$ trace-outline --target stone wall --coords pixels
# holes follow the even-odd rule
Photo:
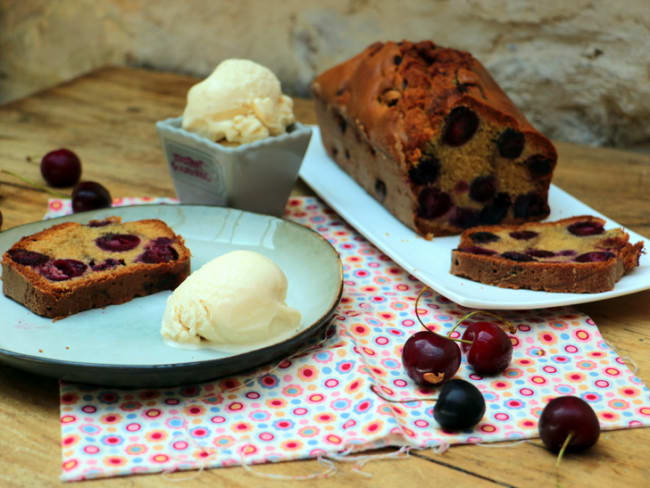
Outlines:
[[[305,96],[309,82],[316,73],[352,55],[376,40],[431,39],[438,43],[471,51],[488,69],[534,124],[555,139],[597,145],[631,146],[650,142],[650,8],[647,0],[578,0],[541,2],[533,0],[226,0],[0,0],[0,104],[57,84],[106,64],[126,64],[204,76],[222,59],[229,57],[248,57],[272,68],[282,80],[285,91]]]

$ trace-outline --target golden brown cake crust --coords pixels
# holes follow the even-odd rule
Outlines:
[[[59,318],[89,309],[127,302],[134,298],[177,287],[190,273],[190,252],[185,246],[182,237],[177,235],[162,221],[153,219],[122,223],[119,217],[110,217],[103,221],[91,221],[89,226],[71,222],[59,224],[19,240],[2,257],[2,277],[4,294],[22,304],[38,315]],[[125,250],[109,250],[100,248],[97,244],[97,239],[128,234],[138,244]],[[26,251],[35,253],[37,263],[20,262],[15,253]],[[62,261],[71,261],[83,272],[76,276],[66,277],[65,273],[70,267]],[[166,262],[150,262],[156,259],[164,259]]]
[[[324,72],[315,79],[312,88],[316,101],[317,115],[325,148],[335,161],[398,218],[421,235],[459,233],[465,228],[482,223],[518,223],[545,218],[548,214],[547,192],[558,155],[551,142],[531,125],[478,61],[466,52],[440,47],[429,41],[415,43],[404,41],[373,44],[356,56]],[[479,123],[473,139],[453,147],[445,143],[445,131],[449,129],[450,117],[455,109],[469,110],[478,117]],[[422,192],[428,187],[443,192],[451,198],[453,205],[447,212],[432,216],[432,212],[423,209]],[[495,176],[493,194],[474,200],[467,194],[473,178]],[[426,159],[435,159],[440,165],[438,178],[423,182],[409,176]],[[507,128],[523,141],[523,150],[518,149],[505,157],[498,151],[497,142]],[[505,203],[506,196],[512,201],[504,207],[508,215],[479,215],[480,211],[498,198]],[[534,193],[536,208],[529,213],[514,210],[516,197]],[[376,162],[382,154],[394,168],[387,176],[377,171]],[[531,157],[543,162],[543,173],[531,175],[530,166],[535,164]],[[385,198],[401,187],[403,195],[396,201]]]
[[[508,288],[523,288],[553,292],[594,293],[611,290],[619,279],[639,264],[640,255],[643,251],[643,242],[631,244],[627,233],[619,229],[604,230],[605,220],[592,216],[578,216],[553,222],[541,223],[530,223],[522,225],[479,226],[463,232],[458,248],[452,251],[451,273],[487,284]],[[590,233],[574,235],[569,229],[573,227],[595,229]],[[525,261],[527,255],[530,261]]]

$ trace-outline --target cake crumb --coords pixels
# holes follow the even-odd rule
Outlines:
[[[65,349],[68,350],[70,349],[70,346],[66,346]]]
[[[42,349],[38,349],[39,354],[40,353],[43,353],[43,350]]]

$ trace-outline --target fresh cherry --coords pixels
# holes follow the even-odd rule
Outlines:
[[[451,146],[461,146],[471,139],[477,129],[480,121],[474,111],[464,106],[460,106],[453,109],[448,116],[446,120],[446,124],[443,135],[443,139],[445,143]]]
[[[414,334],[406,341],[402,353],[402,362],[409,377],[418,384],[422,385],[437,386],[450,380],[460,367],[461,355],[460,349],[455,342],[441,335],[428,331],[419,331]]]
[[[37,266],[41,265],[45,263],[49,260],[49,257],[41,253],[36,252],[23,249],[12,249],[8,251],[9,257],[15,262],[22,265],[29,266]]]
[[[104,250],[118,252],[127,251],[137,247],[140,242],[140,238],[138,236],[130,234],[117,234],[109,233],[97,238],[95,242],[98,247]]]
[[[464,353],[466,353],[468,362],[473,368],[476,373],[483,375],[491,375],[499,373],[506,369],[511,361],[513,350],[512,344],[508,336],[499,326],[489,322],[476,322],[467,327],[462,337],[463,342],[461,347]]]
[[[453,379],[445,384],[441,389],[436,403],[433,410],[434,417],[443,429],[447,431],[454,431],[470,429],[476,425],[480,421],[484,414],[486,408],[484,399],[481,393],[473,384],[461,379]]]
[[[42,175],[48,184],[54,187],[61,187],[72,186],[78,182],[81,174],[81,164],[79,159],[75,153],[67,149],[59,149],[48,153],[42,158],[40,167]]]
[[[583,399],[573,396],[561,396],[553,399],[546,405],[540,417],[538,426],[541,439],[549,450],[557,453],[562,447],[570,434],[570,437],[565,451],[579,451],[589,448],[597,442],[600,432],[600,427],[598,419],[592,408]]]
[[[110,207],[112,202],[111,196],[107,189],[99,183],[92,181],[82,181],[75,186],[72,193],[72,205],[74,213]]]

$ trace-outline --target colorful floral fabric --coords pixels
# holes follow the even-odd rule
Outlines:
[[[76,480],[121,475],[311,458],[330,453],[353,452],[386,446],[434,447],[446,444],[492,442],[537,437],[537,421],[543,407],[551,398],[563,395],[579,395],[596,410],[603,430],[650,426],[650,392],[604,341],[592,319],[570,308],[500,312],[518,328],[510,336],[514,346],[513,362],[503,374],[486,378],[473,373],[464,358],[458,376],[472,381],[481,391],[488,407],[481,423],[469,432],[449,433],[441,430],[432,416],[434,390],[424,390],[414,385],[401,367],[401,348],[407,338],[421,328],[414,314],[415,299],[422,285],[359,235],[316,198],[293,198],[288,203],[286,217],[312,228],[325,236],[340,253],[344,266],[345,289],[328,337],[309,349],[255,373],[176,388],[149,390],[121,390],[61,383],[62,480]],[[418,311],[423,321],[436,331],[444,334],[469,311],[434,293],[423,295]],[[68,202],[51,201],[48,217],[70,211]],[[472,320],[495,320],[478,316],[464,323],[453,335],[460,334]],[[138,203],[137,199],[123,199],[124,204]]]

